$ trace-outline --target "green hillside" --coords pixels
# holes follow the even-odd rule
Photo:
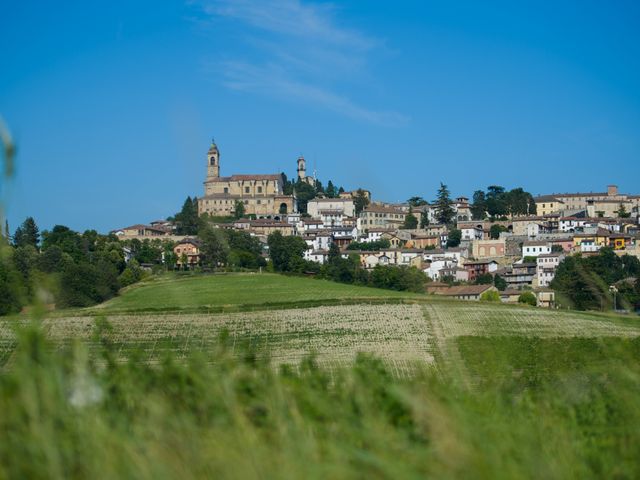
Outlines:
[[[392,299],[416,297],[416,294],[343,284],[310,278],[262,273],[264,274],[235,274],[178,276],[170,275],[137,285],[98,308],[107,312],[126,311],[211,310],[234,306],[241,307],[279,305],[299,306],[305,304],[325,304],[343,300],[350,301],[372,299]]]

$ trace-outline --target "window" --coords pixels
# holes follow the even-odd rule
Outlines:
[[[262,186],[258,186],[257,189],[258,193],[262,193]]]
[[[245,193],[250,193],[250,187],[245,187]]]
[[[229,192],[229,191],[228,187],[224,187],[224,194],[228,194]]]

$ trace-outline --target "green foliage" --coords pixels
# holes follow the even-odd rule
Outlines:
[[[482,274],[477,276],[475,282],[475,284],[480,285],[490,285],[494,284],[494,280],[493,276],[489,273],[485,273],[487,274]]]
[[[430,223],[429,220],[428,212],[426,210],[422,212],[420,216],[420,228],[422,229],[426,228],[429,224]]]
[[[497,303],[501,301],[500,296],[500,294],[496,291],[492,290],[488,290],[481,294],[480,299],[480,301],[485,302],[490,302]]]
[[[239,200],[236,200],[234,206],[234,219],[238,219],[242,218],[245,214],[245,207],[243,202]]]
[[[216,268],[225,265],[227,262],[230,251],[229,243],[222,229],[209,225],[201,227],[199,236],[200,242],[200,255],[202,265],[212,268]]]
[[[436,219],[439,224],[450,224],[455,216],[455,212],[453,208],[453,203],[450,197],[450,193],[446,185],[441,182],[440,187],[437,194],[437,198],[435,202],[436,210]]]
[[[0,315],[5,315],[19,312],[24,303],[24,293],[22,289],[22,280],[20,274],[15,268],[10,259],[0,255]]]
[[[278,231],[270,234],[268,238],[269,253],[275,272],[283,272],[302,273],[305,269],[305,263],[303,259],[303,254],[307,248],[307,244],[301,237],[293,236],[284,236]]]
[[[413,216],[412,207],[410,207],[408,213],[405,217],[405,219],[402,228],[404,229],[408,229],[412,230],[417,228],[418,226],[418,220],[414,214]]]
[[[476,190],[473,195],[473,199],[470,208],[472,215],[472,220],[477,221],[485,220],[484,219],[486,216],[487,205],[484,191],[480,190]]]
[[[165,240],[155,239],[147,239],[141,240],[133,238],[135,239],[122,241],[124,245],[128,246],[131,250],[132,255],[135,260],[141,264],[160,264],[162,261],[163,253],[172,252],[174,242]]]
[[[179,235],[197,235],[199,226],[198,203],[197,196],[192,199],[189,195],[183,204],[181,211],[174,216],[174,219],[176,227],[176,233]]]
[[[501,234],[499,233],[508,231],[507,228],[500,224],[493,224],[490,228],[490,238],[493,239],[499,239]]]
[[[317,191],[315,187],[303,181],[299,180],[295,183],[295,193],[299,212],[303,213],[307,213],[307,203],[316,197]]]
[[[479,203],[483,205],[491,218],[501,218],[510,215],[514,216],[536,214],[536,206],[532,195],[519,187],[506,192],[504,187],[496,185],[492,185],[488,187],[484,198],[480,195],[481,191],[476,192]],[[474,204],[476,197],[474,192]]]
[[[607,247],[601,249],[597,255],[587,257],[575,256],[568,256],[561,262],[556,271],[555,277],[550,286],[560,295],[559,303],[581,310],[601,310],[613,307],[613,300],[609,291],[609,287],[627,278],[640,278],[640,260],[636,257],[625,255],[621,257],[615,254],[611,248]],[[633,288],[623,287],[619,295],[619,301],[627,308],[638,309],[640,305]]]
[[[455,229],[451,229],[448,233],[447,243],[447,247],[458,247],[460,244],[462,238],[462,234],[461,230],[457,229],[453,228]]]
[[[369,242],[352,242],[347,246],[347,250],[372,251],[377,251],[390,248],[390,241],[385,238],[381,238],[381,239]]]
[[[409,198],[407,202],[412,207],[418,207],[426,205],[428,205],[428,203],[423,197],[417,196],[412,196],[414,197]]]
[[[459,337],[453,345],[460,357],[460,368],[450,368],[444,360],[435,370],[417,366],[412,374],[399,376],[379,359],[362,353],[351,363],[329,370],[311,356],[293,367],[275,368],[249,340],[231,338],[224,330],[215,343],[181,358],[169,351],[158,365],[143,362],[145,351],[132,351],[129,362],[117,361],[113,327],[103,319],[95,321],[92,356],[82,346],[60,349],[48,342],[42,330],[31,325],[19,330],[12,365],[0,378],[0,478],[200,478],[207,475],[222,478],[279,478],[287,471],[297,478],[636,478],[640,477],[637,446],[640,442],[640,415],[637,408],[640,344],[638,339],[535,338],[519,337]],[[474,388],[466,386],[473,378]]]
[[[359,188],[356,192],[354,199],[355,215],[359,216],[362,211],[368,206],[370,202],[368,197],[367,197],[366,193],[363,189]]]
[[[38,300],[35,295],[42,291],[41,300],[55,303],[56,307],[82,307],[99,303],[116,295],[121,286],[120,279],[124,279],[126,284],[139,280],[140,276],[132,275],[130,271],[123,275],[126,265],[124,260],[123,245],[112,235],[100,235],[92,229],[80,234],[65,226],[57,225],[50,231],[44,231],[42,235],[42,248],[40,253],[31,241],[23,241],[29,236],[25,233],[36,231],[25,222],[23,232],[18,235],[20,246],[12,247],[6,246],[1,284],[0,289],[6,300],[5,307],[0,307],[0,313],[5,314],[15,311]]]
[[[17,228],[14,234],[13,239],[14,246],[18,247],[29,246],[36,248],[38,247],[40,235],[38,228],[33,217],[27,217],[20,227]]]
[[[631,213],[626,211],[626,209],[623,203],[620,203],[618,210],[616,212],[619,218],[629,218],[631,215]]]
[[[342,258],[341,252],[336,244],[332,243],[329,250],[328,259],[326,264],[322,266],[321,272],[323,277],[337,282],[350,284],[357,283],[367,284],[368,277],[364,271],[360,272],[361,268],[358,255],[351,255],[346,258]]]
[[[420,293],[424,292],[425,285],[427,278],[423,272],[415,267],[398,266],[387,266],[377,265],[370,274],[370,285],[377,288],[381,288],[393,290],[407,291]]]
[[[525,292],[518,296],[518,303],[526,304],[532,306],[537,306],[537,299],[535,295],[531,292]]]
[[[118,278],[121,286],[124,287],[131,285],[138,282],[145,276],[145,272],[141,268],[136,260],[131,260],[127,266],[123,271]]]
[[[508,286],[506,281],[499,275],[495,274],[493,280],[493,284],[499,291],[503,291],[506,290],[507,286]]]

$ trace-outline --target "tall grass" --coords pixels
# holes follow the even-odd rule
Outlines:
[[[486,339],[461,341],[460,356],[474,362],[470,382],[461,382],[450,373],[436,375],[433,370],[418,371],[412,380],[395,379],[378,359],[360,354],[352,367],[328,371],[309,358],[297,368],[277,368],[249,347],[233,354],[225,334],[209,352],[193,352],[185,362],[179,362],[168,352],[158,365],[149,365],[132,355],[127,362],[118,361],[118,345],[108,343],[109,323],[98,318],[95,329],[96,340],[102,345],[91,357],[80,343],[61,351],[50,346],[37,323],[18,329],[18,347],[0,382],[0,478],[421,478],[428,476],[439,478],[639,478],[640,415],[637,408],[639,386],[638,341],[619,339],[598,343],[597,362],[583,361],[594,346],[578,343],[552,354],[553,344],[541,341]]]

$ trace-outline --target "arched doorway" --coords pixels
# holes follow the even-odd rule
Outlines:
[[[283,203],[280,204],[279,210],[279,214],[287,214],[287,204],[283,202]]]

